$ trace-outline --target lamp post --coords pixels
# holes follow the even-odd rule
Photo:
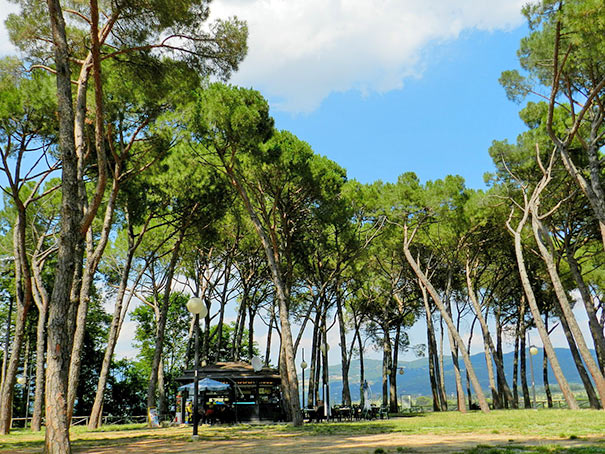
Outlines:
[[[305,370],[308,366],[305,360],[304,359],[304,349],[302,349],[302,361],[300,365],[300,366],[302,370],[302,407],[304,410],[305,406]]]
[[[194,326],[195,336],[194,341],[195,345],[194,350],[194,391],[193,414],[193,428],[192,439],[198,439],[198,410],[199,412],[198,399],[199,389],[198,376],[199,372],[198,368],[199,360],[199,317],[205,317],[207,313],[207,308],[202,299],[197,297],[194,297],[189,299],[186,305],[189,312],[194,314]]]
[[[328,420],[331,416],[330,402],[329,379],[329,354],[330,346],[327,342],[327,340],[324,336],[324,343],[320,347],[320,349],[325,356],[324,369],[324,414]]]
[[[25,376],[19,376],[17,379],[17,383],[22,386],[23,386],[24,394],[26,395],[25,416],[24,424],[24,428],[27,428],[27,424],[29,415],[29,404],[30,400],[29,391],[29,377],[24,375]]]
[[[536,399],[535,382],[534,373],[533,360],[533,356],[537,355],[538,351],[537,347],[533,345],[530,345],[529,349],[530,357],[530,364],[531,376],[532,384],[533,404],[533,408],[537,408],[536,405]]]

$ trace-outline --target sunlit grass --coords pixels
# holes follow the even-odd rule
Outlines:
[[[462,414],[455,412],[419,414],[411,417],[372,421],[339,422],[309,424],[296,428],[288,424],[220,426],[200,426],[199,435],[201,440],[218,440],[291,438],[296,444],[296,438],[316,435],[329,436],[354,436],[385,433],[402,433],[408,435],[498,434],[502,436],[553,439],[580,439],[591,436],[603,438],[605,430],[605,412],[594,410],[509,410],[505,411],[493,411],[488,414],[473,412]],[[177,427],[150,429],[143,424],[105,426],[91,432],[84,426],[77,426],[71,429],[71,439],[75,447],[100,446],[120,446],[143,439],[156,439],[186,441],[191,439],[191,427]],[[473,454],[500,453],[534,453],[605,454],[605,443],[590,448],[528,447],[519,450],[518,446],[495,447],[479,446],[468,452]],[[9,452],[17,449],[40,448],[44,440],[44,432],[34,433],[24,429],[15,429],[8,435],[0,436],[0,451]]]

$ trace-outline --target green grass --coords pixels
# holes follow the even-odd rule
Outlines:
[[[508,410],[504,411],[493,411],[488,414],[473,412],[462,414],[455,412],[419,414],[412,417],[373,421],[307,424],[296,428],[286,424],[267,425],[201,426],[199,432],[200,440],[215,440],[268,439],[278,436],[292,439],[295,444],[297,437],[322,436],[354,436],[387,433],[400,433],[414,435],[496,434],[518,440],[512,444],[501,446],[478,446],[465,452],[472,454],[551,453],[558,454],[605,454],[605,412],[594,410]],[[71,437],[74,447],[83,448],[90,446],[121,446],[143,439],[157,439],[187,441],[191,438],[191,428],[147,429],[143,423],[115,426],[105,426],[92,432],[83,426],[73,427]],[[9,452],[19,449],[39,449],[43,445],[44,433],[33,433],[24,429],[14,429],[10,435],[0,436],[0,452]],[[582,447],[566,448],[554,446],[518,446],[520,437],[581,441],[590,436],[604,439],[603,442]],[[404,447],[384,451],[390,453],[415,451]]]
[[[480,446],[463,452],[466,454],[529,454],[533,453],[544,454],[605,454],[605,448],[596,446],[586,447],[574,447],[568,448],[556,446],[547,446],[531,447],[515,445],[515,446],[498,447]]]
[[[574,436],[579,437],[590,435],[602,435],[605,430],[605,412],[596,410],[500,410],[484,414],[480,412],[470,412],[462,414],[456,412],[428,413],[412,417],[362,422],[325,423],[309,424],[297,429],[285,426],[284,430],[297,430],[303,433],[344,435],[351,434],[370,434],[390,432],[401,432],[413,434],[446,434],[469,433],[523,435],[529,436],[566,438]]]

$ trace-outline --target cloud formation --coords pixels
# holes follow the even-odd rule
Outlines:
[[[213,19],[236,16],[248,22],[250,32],[249,53],[240,70],[233,78],[234,83],[259,89],[270,99],[274,108],[292,112],[312,112],[330,93],[357,90],[363,93],[382,93],[401,88],[406,77],[420,77],[423,70],[423,50],[429,45],[457,38],[462,31],[475,29],[489,31],[514,28],[523,22],[519,10],[527,0],[260,0],[214,0],[211,7]],[[0,55],[12,52],[3,25],[0,29]],[[0,0],[0,21],[4,22],[8,12],[16,10],[14,4]]]
[[[257,88],[270,98],[274,107],[291,112],[309,112],[317,108],[323,99],[331,93],[358,90],[363,93],[374,92],[382,93],[402,87],[405,78],[422,75],[422,52],[427,45],[457,38],[462,31],[472,29],[489,31],[514,28],[522,23],[521,8],[525,0],[270,0],[216,0],[211,6],[213,17],[227,17],[235,15],[248,22],[250,32],[249,53],[240,70],[233,78],[234,83]]]
[[[19,11],[19,7],[13,3],[10,3],[6,0],[0,0],[0,57],[5,55],[14,54],[16,51],[12,45],[9,40],[8,33],[5,27],[4,28],[4,23],[9,14],[14,13]]]

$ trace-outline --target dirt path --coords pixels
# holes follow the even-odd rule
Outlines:
[[[328,453],[334,452],[345,453],[373,453],[378,448],[382,448],[387,452],[397,452],[397,448],[404,448],[402,452],[417,453],[455,453],[481,445],[499,446],[516,445],[554,445],[569,447],[574,447],[598,444],[605,445],[605,438],[597,439],[548,439],[511,437],[504,435],[489,434],[479,435],[472,434],[452,435],[416,435],[389,433],[388,434],[349,436],[338,436],[278,435],[268,439],[207,440],[189,441],[154,439],[146,439],[118,446],[106,446],[99,448],[90,447],[78,449],[74,449],[74,453],[99,454],[117,453],[121,454],[180,453],[189,454],[206,452],[222,454],[234,453],[251,454],[276,454],[280,453],[295,454]]]

